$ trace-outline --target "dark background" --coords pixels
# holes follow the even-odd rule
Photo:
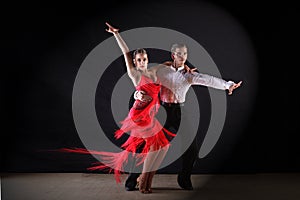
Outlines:
[[[75,155],[43,151],[65,147],[84,147],[77,134],[72,116],[72,88],[78,70],[82,62],[91,50],[104,40],[111,36],[104,31],[104,24],[107,20],[124,30],[146,26],[166,27],[186,33],[195,38],[198,30],[197,23],[197,6],[202,5],[200,1],[129,1],[119,2],[110,0],[105,7],[102,3],[57,3],[51,2],[37,3],[5,4],[4,9],[9,12],[2,13],[2,22],[1,52],[2,57],[1,72],[1,99],[3,123],[1,134],[1,172],[85,172],[90,163],[95,161],[93,157],[86,155]],[[298,25],[298,16],[296,6],[286,1],[279,3],[263,3],[256,1],[203,1],[227,12],[240,23],[250,38],[257,58],[257,77],[250,77],[228,102],[228,117],[220,140],[212,152],[206,158],[198,160],[195,167],[195,173],[240,173],[273,172],[299,172],[300,166],[298,139],[299,129],[298,77],[296,71],[298,67],[298,46],[296,42],[299,34],[295,30]],[[226,65],[222,69],[225,79],[243,80],[247,77],[243,71],[237,72],[219,57],[217,52],[222,52],[222,47],[213,49],[210,45],[199,41],[219,65]],[[116,70],[109,68],[103,84],[115,80],[124,73],[125,69]],[[98,90],[97,97],[104,102],[109,102],[110,85],[104,90]],[[205,109],[210,100],[201,95],[200,108]],[[198,87],[195,92],[207,95],[207,89]],[[115,63],[119,68],[124,63],[120,57]],[[173,172],[174,168],[170,167],[163,172]],[[255,87],[249,95],[247,91],[251,86]],[[203,125],[204,132],[208,122],[204,120]],[[156,51],[150,59],[155,60]],[[248,109],[237,109],[245,105]],[[102,108],[96,103],[97,108]],[[100,114],[103,110],[97,110]]]

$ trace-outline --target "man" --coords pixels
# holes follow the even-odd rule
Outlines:
[[[193,85],[201,85],[223,90],[229,90],[228,94],[231,95],[234,89],[238,88],[242,82],[237,83],[237,84],[231,81],[227,81],[209,75],[196,72],[195,69],[190,69],[185,63],[187,59],[187,47],[183,44],[173,44],[171,48],[171,54],[172,60],[164,63],[165,66],[157,71],[157,76],[162,85],[160,95],[161,104],[166,109],[167,115],[167,119],[164,127],[175,133],[178,131],[181,119],[181,108],[185,100],[186,94],[189,88]],[[199,152],[199,147],[195,138],[194,140],[186,152],[182,156],[182,168],[178,174],[177,180],[180,187],[186,190],[193,190],[191,179],[190,179],[193,166]],[[125,186],[126,190],[130,191],[135,189],[136,184],[136,180],[139,175],[138,173],[130,173],[126,181]],[[148,101],[152,99],[143,91],[136,91],[133,98],[143,101]]]

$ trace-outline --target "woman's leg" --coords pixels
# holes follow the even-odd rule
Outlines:
[[[153,146],[150,146],[149,152],[148,152],[144,161],[142,173],[139,177],[138,180],[139,187],[139,191],[143,193],[151,193],[151,190],[149,190],[148,185],[150,172],[153,170],[154,163],[156,159],[157,155],[157,153],[153,151]]]
[[[146,185],[141,186],[142,192],[145,190],[147,193],[151,193],[152,192],[151,188],[153,176],[155,175],[155,173],[161,164],[168,150],[169,146],[169,145],[166,146],[157,150],[155,150],[154,146],[151,146],[146,158],[145,159],[143,167],[143,172],[141,178],[143,178],[147,183]]]
[[[152,162],[151,171],[157,171],[166,155],[169,148],[169,145],[167,145],[155,151],[152,152],[156,152],[153,154],[156,154],[155,158]]]

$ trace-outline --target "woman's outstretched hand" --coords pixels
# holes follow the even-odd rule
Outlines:
[[[108,26],[108,29],[106,29],[107,32],[112,33],[116,33],[120,30],[116,28],[115,28],[108,23],[106,21],[106,25]]]

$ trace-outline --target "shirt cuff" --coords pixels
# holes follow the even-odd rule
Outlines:
[[[137,97],[137,93],[140,91],[135,91],[134,94],[134,99],[137,100],[138,98]]]
[[[229,89],[234,83],[233,81],[229,81],[225,83],[225,89]]]

